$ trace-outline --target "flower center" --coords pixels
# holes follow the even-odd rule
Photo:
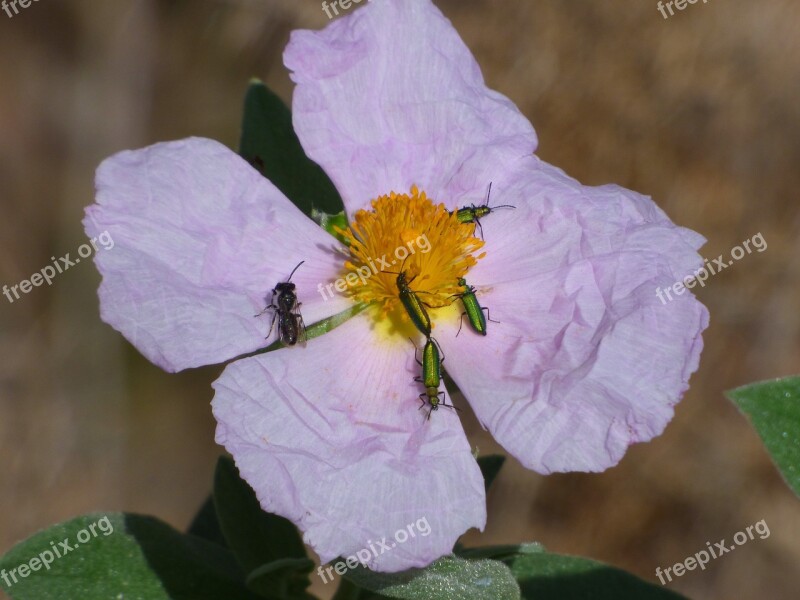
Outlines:
[[[410,195],[392,192],[371,201],[372,210],[358,210],[348,230],[339,230],[348,246],[349,258],[344,264],[348,289],[344,292],[357,301],[375,305],[379,309],[374,313],[379,320],[398,315],[403,322],[410,321],[401,304],[397,282],[398,274],[404,273],[409,288],[430,309],[448,306],[454,302],[453,296],[464,290],[457,282],[485,253],[474,257],[472,253],[480,249],[485,243],[474,236],[474,223],[459,223],[455,213],[448,212],[443,204],[435,204],[413,185]]]

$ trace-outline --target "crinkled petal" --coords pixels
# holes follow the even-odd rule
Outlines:
[[[412,380],[419,371],[410,342],[376,345],[376,335],[368,318],[360,315],[327,334],[309,341],[305,348],[299,347],[240,360],[229,365],[214,385],[216,392],[212,405],[218,424],[216,440],[232,454],[243,477],[254,489],[264,510],[290,518],[305,534],[305,541],[327,562],[340,555],[350,556],[384,538],[396,547],[369,558],[369,567],[384,572],[423,566],[451,551],[456,539],[470,527],[483,528],[486,517],[484,483],[458,418],[453,409],[440,408],[427,420],[417,398],[422,388]],[[395,542],[394,533],[411,525],[416,534],[403,543]]]
[[[150,360],[170,372],[220,362],[264,346],[272,316],[253,317],[268,304],[273,286],[284,280],[301,260],[307,261],[293,277],[306,321],[310,323],[345,309],[351,302],[339,297],[326,302],[316,288],[335,277],[342,260],[334,251],[335,240],[302,214],[282,193],[230,149],[212,140],[193,138],[120,153],[104,161],[98,169],[96,203],[87,208],[84,226],[90,238],[107,231],[115,243],[112,249],[96,253],[95,262],[103,278],[99,292],[102,318],[119,331]]]
[[[441,322],[436,334],[447,357],[446,368],[464,393],[478,417],[500,443],[524,465],[545,474],[556,471],[600,471],[617,464],[630,444],[652,439],[663,431],[698,364],[708,313],[704,306],[688,293],[662,304],[655,290],[666,288],[701,266],[702,260],[696,251],[704,238],[674,225],[650,199],[615,186],[585,187],[538,159],[529,160],[515,182],[505,187],[506,200],[519,207],[512,216],[491,214],[484,221],[487,257],[469,273],[469,282],[479,288],[479,299],[498,323],[489,322],[486,338],[473,333],[467,323],[456,340],[457,320]]]
[[[482,201],[489,182],[501,175],[510,161],[535,151],[537,140],[531,124],[506,97],[486,87],[477,63],[451,24],[429,0],[380,0],[369,4],[337,20],[321,31],[294,31],[283,58],[297,84],[293,99],[294,126],[307,154],[325,169],[342,195],[349,212],[362,208],[373,198],[390,191],[405,192],[415,183],[430,196],[451,206],[458,201]]]
[[[480,226],[486,241],[486,255],[468,274],[468,279],[492,284],[520,279],[564,267],[585,258],[624,251],[647,255],[654,269],[673,283],[696,271],[702,262],[696,251],[705,243],[705,238],[694,231],[675,225],[669,218],[650,198],[614,185],[591,187],[582,185],[562,171],[534,156],[515,161],[507,177],[492,183],[491,205],[512,205],[515,209],[498,209],[480,220]]]

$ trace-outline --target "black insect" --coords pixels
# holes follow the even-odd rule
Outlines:
[[[287,346],[294,346],[302,336],[304,342],[307,338],[305,325],[299,309],[303,305],[297,301],[296,288],[295,284],[290,281],[295,272],[305,261],[301,261],[293,270],[286,282],[278,283],[272,291],[270,303],[258,316],[270,309],[274,311],[273,317],[267,338],[269,338],[277,319],[278,325],[278,334],[280,342]]]

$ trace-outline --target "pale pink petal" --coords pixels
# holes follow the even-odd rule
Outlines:
[[[487,216],[484,222],[487,257],[469,274],[468,283],[479,287],[479,299],[498,323],[488,322],[488,336],[475,335],[466,321],[459,337],[455,339],[458,323],[454,318],[439,324],[435,333],[446,354],[445,366],[467,398],[478,417],[500,443],[524,465],[543,473],[558,471],[600,471],[617,464],[630,444],[652,439],[663,431],[698,364],[702,343],[701,332],[708,326],[708,310],[688,293],[664,305],[656,295],[657,288],[670,286],[703,263],[696,250],[703,238],[673,225],[650,199],[613,186],[585,188],[539,160],[533,160],[535,168],[508,187],[507,199],[519,209]]]
[[[120,332],[149,359],[170,372],[220,362],[269,344],[265,339],[270,326],[271,314],[253,317],[268,303],[273,286],[287,278],[299,261],[307,261],[293,277],[305,320],[310,323],[345,309],[351,302],[338,298],[325,302],[316,287],[331,280],[341,267],[341,258],[335,254],[336,241],[296,209],[274,186],[231,150],[212,140],[193,138],[120,153],[104,161],[97,171],[97,203],[87,208],[84,223],[88,236],[96,237],[106,230],[115,243],[112,249],[96,253],[95,262],[103,278],[99,292],[102,318]]]
[[[453,207],[460,199],[482,200],[489,182],[502,175],[510,161],[535,151],[537,140],[531,124],[506,97],[487,88],[477,63],[448,19],[428,0],[381,0],[372,2],[335,21],[321,31],[294,31],[283,59],[297,85],[293,98],[294,126],[308,155],[325,169],[341,193],[349,212],[364,207],[370,199],[390,191],[405,192],[415,183],[430,196]]]
[[[254,489],[264,510],[290,518],[305,534],[305,541],[327,562],[340,555],[352,555],[385,536],[391,543],[395,532],[424,519],[431,529],[427,536],[418,535],[369,561],[369,567],[385,572],[423,566],[450,552],[457,538],[470,527],[483,528],[486,516],[483,480],[466,439],[456,412],[442,407],[427,420],[419,402],[420,385],[412,380],[419,372],[411,343],[405,340],[379,340],[368,317],[360,315],[324,336],[309,341],[306,345],[237,361],[228,366],[215,384],[216,394],[211,407],[218,422],[217,439],[233,456],[242,475]]]
[[[506,177],[493,181],[490,205],[513,205],[515,209],[498,209],[480,220],[486,244],[486,255],[469,273],[469,279],[490,283],[510,281],[560,268],[585,258],[621,251],[640,253],[654,264],[650,266],[673,283],[694,272],[703,263],[695,251],[705,243],[705,238],[693,231],[675,225],[650,198],[614,185],[594,187],[584,186],[557,168],[532,155],[515,161]]]

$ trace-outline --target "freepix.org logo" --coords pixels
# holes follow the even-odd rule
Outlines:
[[[381,257],[368,260],[368,265],[364,265],[331,283],[324,286],[321,282],[317,288],[322,297],[326,301],[334,296],[334,291],[341,293],[345,292],[348,288],[356,286],[359,282],[364,286],[368,278],[381,272],[386,272],[391,267],[402,263],[409,256],[415,254],[417,248],[423,255],[431,250],[431,245],[425,233],[418,237],[409,241],[405,246],[400,246],[394,250],[394,259],[390,262],[385,254]]]
[[[50,542],[50,548],[42,551],[36,556],[24,563],[9,570],[3,569],[0,573],[0,577],[8,589],[33,573],[44,569],[48,572],[54,562],[78,550],[82,545],[87,544],[102,534],[107,537],[114,532],[114,528],[108,516],[105,516],[77,532],[75,539],[66,538],[62,540],[55,540]]]
[[[364,0],[333,0],[332,2],[322,1],[322,9],[330,20],[339,15],[339,7],[343,12],[349,9],[354,5],[360,4]],[[366,0],[367,2],[371,2],[373,0]],[[330,13],[332,9],[333,13]]]
[[[12,18],[20,13],[20,8],[24,9],[30,7],[33,2],[37,2],[40,0],[2,0],[0,7],[6,13],[9,18]],[[13,8],[13,14],[11,13]]]
[[[20,291],[23,295],[30,293],[33,289],[46,283],[49,287],[58,275],[77,265],[83,259],[87,259],[100,250],[110,250],[114,248],[114,241],[107,230],[87,242],[78,248],[78,257],[72,257],[70,252],[57,259],[51,256],[52,264],[46,266],[39,271],[31,275],[29,279],[24,280],[13,286],[3,285],[2,292],[10,304],[21,299]]]
[[[333,580],[334,572],[342,577],[348,570],[354,569],[360,565],[366,568],[370,568],[370,561],[406,542],[411,538],[415,538],[418,534],[422,537],[427,537],[431,532],[431,527],[426,517],[422,517],[415,522],[409,524],[404,528],[398,529],[393,536],[394,541],[388,541],[386,536],[377,541],[368,540],[366,546],[347,558],[327,567],[319,566],[317,572],[323,583],[328,583]]]
[[[719,272],[732,266],[738,261],[753,252],[753,248],[759,253],[764,252],[769,246],[760,231],[751,238],[732,248],[730,253],[731,259],[727,261],[723,254],[712,260],[705,259],[705,264],[694,273],[664,289],[658,287],[655,292],[662,304],[666,305],[668,301],[674,300],[673,293],[677,296],[681,295],[699,283],[704,288],[709,276],[718,274]]]
[[[672,576],[681,577],[688,571],[694,570],[699,566],[700,570],[705,570],[707,565],[712,559],[716,559],[755,539],[754,530],[762,541],[769,537],[771,532],[766,522],[763,518],[761,521],[747,527],[742,531],[737,532],[733,537],[733,544],[727,543],[725,539],[715,542],[713,546],[710,542],[706,542],[707,549],[701,550],[684,560],[662,570],[661,567],[657,567],[655,573],[662,585],[672,581]],[[666,576],[667,582],[663,577]]]

